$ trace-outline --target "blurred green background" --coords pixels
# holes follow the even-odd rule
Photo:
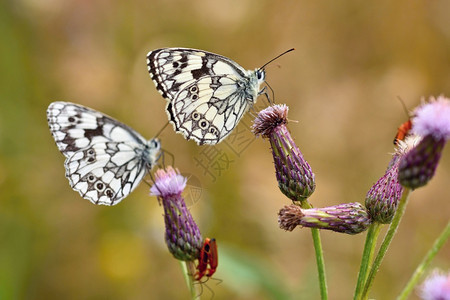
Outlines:
[[[76,102],[104,112],[126,123],[149,139],[166,123],[165,102],[157,92],[147,72],[145,55],[152,49],[177,46],[200,48],[230,57],[248,69],[254,69],[291,47],[297,49],[267,67],[267,80],[275,91],[276,102],[290,105],[290,130],[316,175],[317,190],[310,200],[317,207],[364,200],[366,192],[383,173],[393,151],[392,141],[398,126],[408,119],[398,97],[412,110],[424,95],[450,95],[450,2],[444,0],[428,1],[276,1],[254,0],[213,1],[137,0],[127,1],[49,0],[0,1],[0,299],[185,299],[189,296],[177,261],[173,259],[165,247],[162,210],[144,183],[119,205],[112,207],[95,206],[72,190],[64,176],[63,157],[57,150],[46,123],[46,108],[50,102],[59,100]],[[209,168],[215,179],[196,162],[206,157],[205,148],[184,140],[169,127],[160,135],[164,148],[175,156],[175,165],[190,178],[191,211],[204,236],[216,237],[219,247],[219,267],[215,276],[223,282],[210,280],[202,291],[205,299],[317,299],[319,295],[310,231],[306,229],[285,232],[277,227],[277,211],[290,201],[278,191],[268,141],[253,138],[247,129],[253,118],[249,113],[238,128],[246,134],[247,145],[237,150],[222,143],[214,149],[230,160],[223,170]],[[372,296],[378,299],[392,299],[403,287],[414,269],[448,221],[449,209],[450,151],[447,145],[434,179],[426,186],[413,193],[405,216],[374,284]],[[321,231],[331,299],[349,299],[353,293],[365,235],[350,236]],[[450,248],[447,244],[433,262],[433,266],[448,270]],[[257,107],[265,107],[261,98]]]

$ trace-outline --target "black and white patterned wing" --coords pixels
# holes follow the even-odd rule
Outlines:
[[[259,88],[264,79],[264,70],[247,71],[230,59],[216,54],[200,50],[183,48],[165,48],[148,52],[147,61],[149,73],[158,90],[168,101],[166,109],[170,120],[174,125],[176,131],[181,133],[188,139],[193,139],[199,144],[216,144],[223,140],[236,126],[249,107],[254,104],[259,92]]]
[[[76,104],[64,102],[52,102],[47,110],[48,124],[59,150],[66,156],[65,167],[67,177],[72,188],[79,192],[81,196],[95,204],[114,205],[118,203],[136,188],[146,173],[147,169],[152,167],[156,162],[160,149],[158,140],[147,141],[134,130],[120,122],[92,109]]]

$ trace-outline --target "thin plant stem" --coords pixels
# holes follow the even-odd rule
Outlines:
[[[193,274],[195,273],[195,266],[193,262],[181,261],[180,259],[180,263],[185,280],[189,290],[190,291],[191,299],[197,299],[198,297],[197,290],[195,286],[193,278]]]
[[[323,251],[321,243],[320,233],[319,229],[315,228],[311,228],[311,232],[315,251],[316,261],[318,272],[320,292],[322,300],[327,300],[328,298],[327,285],[325,267],[324,259],[323,255]],[[313,208],[307,201],[301,201],[301,207],[305,209]]]
[[[324,300],[328,299],[327,290],[327,286],[325,268],[324,260],[323,255],[323,251],[321,243],[320,234],[319,229],[315,228],[311,228],[311,231],[315,250],[316,260],[318,270],[319,282],[321,297],[322,300]]]
[[[432,247],[428,252],[421,263],[417,268],[409,281],[406,286],[397,299],[400,300],[407,299],[414,287],[415,287],[432,260],[445,243],[450,237],[450,223],[448,223],[446,227],[439,237],[437,238]]]
[[[382,224],[378,222],[373,222],[370,226],[367,234],[364,248],[361,263],[357,281],[356,289],[355,290],[354,299],[360,299],[361,295],[362,289],[367,278],[367,274],[369,269],[369,265],[372,263],[374,255],[376,245]]]
[[[364,288],[361,299],[368,299],[368,294],[373,283],[376,274],[382,262],[390,244],[396,232],[400,222],[404,214],[411,190],[411,189],[405,187],[403,193],[398,205],[397,210],[387,232],[378,252],[369,274],[365,283]]]

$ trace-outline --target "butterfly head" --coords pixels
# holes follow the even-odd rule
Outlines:
[[[150,168],[154,166],[160,157],[161,155],[161,144],[159,139],[157,138],[153,138],[147,142],[147,150],[146,152],[148,160],[147,161],[150,166]]]

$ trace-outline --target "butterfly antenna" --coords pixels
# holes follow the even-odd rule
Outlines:
[[[161,128],[157,134],[156,134],[154,138],[157,138],[168,125],[169,124],[169,120],[162,128],[162,130]]]
[[[266,66],[275,60],[288,53],[296,49],[294,48],[292,48],[284,52],[272,59],[266,63],[261,67],[259,68],[260,70],[265,68],[265,66]]]

